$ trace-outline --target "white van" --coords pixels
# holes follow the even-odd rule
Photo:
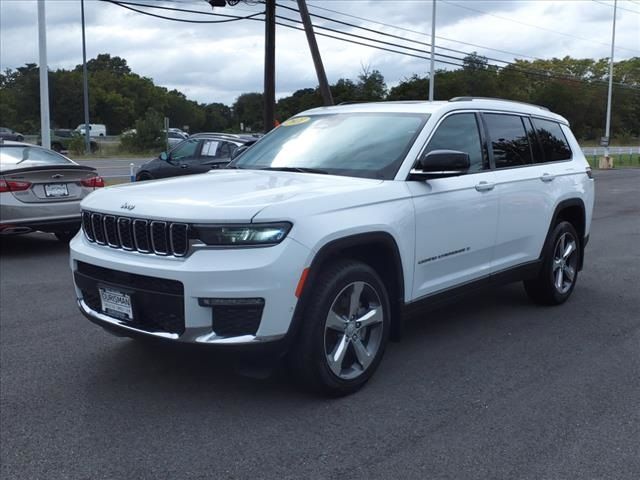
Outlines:
[[[89,124],[89,128],[90,132],[89,134],[91,137],[104,136],[107,134],[106,127],[104,124]],[[81,135],[85,135],[85,124],[80,124],[76,129]]]

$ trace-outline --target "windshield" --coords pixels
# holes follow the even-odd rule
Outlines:
[[[247,150],[232,163],[231,168],[250,169],[278,169],[300,171],[309,171],[339,175],[381,179],[393,179],[412,144],[427,120],[429,114],[389,113],[338,113],[295,117],[288,120]]]
[[[11,146],[5,145],[0,148],[0,166],[13,166],[18,164],[22,167],[32,166],[35,164],[39,165],[48,164],[74,164],[70,160],[52,151],[37,147],[22,146],[22,145]]]

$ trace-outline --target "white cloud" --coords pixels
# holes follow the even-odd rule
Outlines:
[[[262,91],[264,23],[247,20],[225,24],[194,24],[173,22],[141,15],[104,2],[86,0],[87,46],[89,59],[102,52],[124,57],[135,72],[154,79],[156,84],[177,89],[197,101],[231,103],[241,92]],[[437,36],[534,57],[608,57],[613,12],[612,6],[590,1],[475,1],[454,0],[438,3]],[[309,1],[310,10],[324,16],[425,42],[429,42],[431,1],[389,0],[335,1]],[[379,69],[390,86],[414,73],[425,74],[428,70],[428,61],[386,52],[323,37],[317,37],[330,82],[342,77],[355,78],[363,65]],[[29,62],[37,63],[37,10],[35,0],[0,0],[0,68],[15,68]],[[47,17],[48,63],[50,68],[72,68],[81,62],[80,6],[77,0],[47,0]],[[277,88],[279,97],[317,83],[303,32],[278,26],[277,39]],[[616,42],[616,59],[640,55],[640,5],[620,0],[619,5],[639,13],[619,9]],[[440,40],[437,44],[465,52],[476,51],[485,56],[511,61],[515,56],[480,47]],[[148,2],[157,5],[212,11],[203,0]],[[228,7],[215,12],[244,16],[262,10],[262,5],[241,5],[237,7]],[[413,33],[325,11],[314,7],[326,8],[424,33]],[[315,18],[317,24],[368,36],[375,35]],[[156,10],[148,10],[169,16],[200,17]],[[281,8],[278,13],[296,19],[296,13]],[[377,37],[395,44],[401,41],[388,37]],[[558,33],[530,27],[521,23],[539,26]],[[295,7],[295,2],[281,0],[284,5]],[[489,12],[483,15],[468,8]],[[502,19],[495,16],[508,18],[522,23]]]

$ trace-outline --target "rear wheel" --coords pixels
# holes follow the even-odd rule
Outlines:
[[[62,145],[58,143],[54,143],[51,145],[51,149],[59,153],[62,151]]]
[[[543,265],[537,278],[525,281],[524,286],[529,297],[536,303],[546,305],[558,305],[565,302],[571,294],[577,281],[581,245],[576,230],[570,222],[562,221],[555,228],[547,240],[544,248]]]
[[[73,231],[69,231],[55,232],[54,234],[59,241],[64,243],[68,243],[77,233],[77,230],[71,230]]]
[[[371,377],[381,361],[389,335],[390,317],[390,305],[385,285],[375,271],[367,265],[358,261],[342,260],[332,264],[323,270],[314,286],[314,293],[305,309],[302,326],[288,359],[288,365],[297,381],[309,389],[332,396],[343,396],[359,390]]]

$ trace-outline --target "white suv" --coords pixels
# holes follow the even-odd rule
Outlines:
[[[291,118],[236,158],[228,168],[202,175],[120,186],[95,192],[83,201],[83,231],[71,243],[71,261],[79,307],[86,317],[113,333],[219,347],[271,352],[272,357],[284,357],[293,374],[306,386],[333,395],[347,394],[360,388],[371,376],[381,360],[388,339],[400,337],[403,314],[415,307],[433,304],[478,287],[522,279],[531,299],[542,304],[563,304],[575,287],[590,229],[595,191],[590,169],[565,119],[539,106],[492,99],[457,98],[447,102],[412,102],[357,104],[314,109]]]

